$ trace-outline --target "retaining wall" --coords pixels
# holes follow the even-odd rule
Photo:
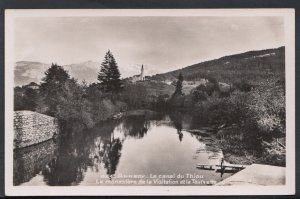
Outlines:
[[[42,142],[51,139],[54,135],[59,133],[58,125],[57,122],[56,118],[35,112],[29,111],[15,111],[14,114],[14,148],[20,148],[28,146]]]

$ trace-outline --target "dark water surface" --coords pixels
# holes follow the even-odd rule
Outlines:
[[[219,164],[222,157],[222,153],[219,149],[207,144],[200,135],[196,135],[183,130],[194,128],[193,122],[193,118],[175,115],[171,116],[167,115],[152,115],[150,116],[133,116],[111,121],[105,122],[88,131],[73,133],[61,137],[56,140],[52,140],[33,146],[14,151],[14,185],[48,185],[52,186],[63,185],[167,185],[202,185],[213,184],[229,176],[229,174],[222,175],[212,170],[200,170],[196,168],[196,164]]]

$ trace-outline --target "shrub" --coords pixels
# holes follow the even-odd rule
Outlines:
[[[76,81],[72,79],[64,83],[62,87],[62,92],[58,100],[57,111],[56,109],[55,115],[57,118],[64,122],[70,123],[71,122],[78,122],[82,124],[86,127],[90,128],[94,126],[95,122],[93,119],[91,112],[91,106],[89,102],[84,98],[83,97],[84,93],[82,88],[80,86]]]
[[[269,79],[258,87],[251,91],[249,97],[249,117],[253,118],[259,130],[265,134],[269,134],[273,137],[279,136],[285,134],[285,91],[284,87],[273,79],[271,80]]]
[[[37,106],[37,102],[39,99],[38,91],[31,88],[21,87],[23,88],[17,87],[14,90],[14,110],[28,110],[35,111]]]
[[[122,93],[122,101],[123,101],[129,106],[127,107],[131,109],[136,108],[145,108],[150,102],[147,101],[147,94],[148,94],[145,86],[141,84],[133,84],[129,83],[125,85]]]
[[[234,84],[234,85],[237,89],[243,92],[247,92],[251,91],[252,88],[254,88],[254,86],[250,84],[247,80],[243,79],[239,81],[236,81]]]
[[[195,89],[197,90],[192,91],[192,97],[193,101],[197,103],[197,102],[202,101],[206,101],[208,96],[207,97],[207,93],[204,91],[200,89]]]

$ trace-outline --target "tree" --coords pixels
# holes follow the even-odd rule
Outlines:
[[[94,126],[95,123],[92,116],[91,111],[92,108],[90,103],[85,97],[85,92],[83,88],[76,80],[72,78],[66,82],[65,83],[62,90],[61,96],[59,96],[59,103],[57,104],[56,111],[56,116],[60,121],[64,122],[69,123],[72,125],[75,123],[83,125],[80,127],[86,127],[90,128]]]
[[[41,80],[43,81],[41,85],[41,94],[48,109],[48,114],[52,116],[54,116],[56,112],[57,106],[59,103],[60,96],[62,95],[63,91],[64,84],[69,80],[70,80],[70,77],[67,71],[62,68],[63,67],[56,64],[52,64],[50,68],[45,72],[45,77]]]
[[[122,97],[125,103],[127,103],[128,107],[137,109],[138,108],[145,108],[147,96],[147,91],[145,85],[139,84],[124,84],[124,89],[122,93]]]
[[[105,56],[104,61],[102,62],[100,71],[98,74],[98,79],[101,90],[102,88],[105,92],[109,92],[111,91],[116,92],[121,90],[122,86],[122,84],[120,78],[120,74],[117,63],[116,62],[114,58],[114,57],[110,51],[108,51]]]
[[[24,109],[27,110],[35,111],[36,105],[37,107],[38,94],[36,90],[29,88],[25,88],[24,96],[23,101]]]
[[[248,100],[249,100],[248,106],[248,110],[249,118],[254,119],[255,124],[261,132],[267,135],[274,137],[281,137],[285,135],[286,127],[286,111],[285,92],[285,88],[275,79],[267,79],[266,81],[261,83],[260,85],[249,92]]]
[[[176,87],[175,90],[174,95],[182,95],[182,89],[183,77],[181,73],[179,73],[178,79],[176,83]]]
[[[181,73],[179,73],[178,79],[175,86],[175,90],[171,97],[167,102],[167,105],[171,107],[179,107],[177,108],[181,107],[181,109],[184,105],[184,97],[182,91],[182,89],[183,77]]]

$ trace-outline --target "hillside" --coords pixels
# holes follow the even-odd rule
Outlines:
[[[149,78],[153,80],[162,81],[172,81],[177,79],[179,72],[181,72],[185,80],[192,81],[199,80],[206,77],[213,77],[222,82],[228,83],[232,83],[239,80],[244,79],[252,83],[257,83],[262,80],[272,75],[276,75],[284,78],[285,64],[285,47],[280,47],[280,48],[246,52],[244,53],[228,56],[222,57],[218,59],[213,60],[200,63],[185,67],[184,68],[166,73],[155,75]]]

